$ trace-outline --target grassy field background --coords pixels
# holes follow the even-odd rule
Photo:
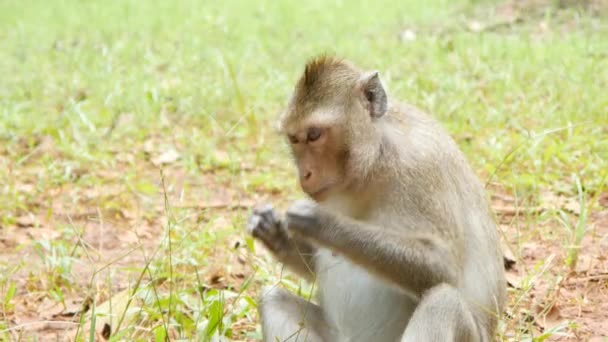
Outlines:
[[[608,6],[605,1],[471,1],[459,0],[346,2],[317,0],[298,3],[270,1],[85,1],[63,0],[51,1],[0,1],[0,340],[135,340],[252,340],[259,339],[255,296],[262,285],[277,284],[306,295],[311,287],[288,274],[244,233],[244,222],[253,204],[272,200],[280,209],[301,196],[284,143],[274,130],[274,122],[306,60],[322,52],[348,58],[365,69],[378,69],[392,95],[432,113],[448,128],[486,184],[495,209],[508,259],[509,305],[499,329],[499,340],[606,340],[608,325]]]

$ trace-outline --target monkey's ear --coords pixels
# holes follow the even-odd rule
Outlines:
[[[363,75],[359,82],[359,88],[362,92],[365,99],[367,101],[370,114],[373,118],[378,118],[385,114],[387,110],[387,96],[381,82],[377,70]]]

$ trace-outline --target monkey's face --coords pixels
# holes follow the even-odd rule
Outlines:
[[[346,154],[342,148],[341,135],[337,127],[324,126],[320,124],[311,123],[303,126],[287,135],[295,161],[299,177],[299,182],[302,190],[317,202],[321,202],[328,198],[330,194],[342,188],[344,180],[344,161]]]
[[[308,195],[318,202],[324,201],[332,194],[347,191],[365,177],[370,164],[374,161],[378,144],[378,137],[372,126],[374,120],[378,120],[387,111],[387,98],[377,72],[362,72],[351,65],[340,60],[329,58],[322,58],[306,65],[304,74],[298,82],[286,110],[280,118],[280,130],[289,140],[297,168],[301,187]]]

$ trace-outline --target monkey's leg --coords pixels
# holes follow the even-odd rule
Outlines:
[[[314,342],[327,342],[331,341],[329,328],[323,317],[322,309],[318,306],[277,287],[265,287],[263,291],[259,305],[263,336],[263,340],[267,342],[283,341]]]
[[[402,338],[402,342],[414,342],[418,341],[439,342],[457,341],[460,342],[478,342],[491,340],[486,331],[480,331],[479,327],[484,325],[476,325],[475,316],[469,306],[457,289],[449,285],[443,284],[438,285],[431,289],[426,293],[417,307],[406,329]]]

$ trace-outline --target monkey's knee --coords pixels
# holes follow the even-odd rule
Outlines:
[[[468,311],[466,307],[466,303],[463,302],[462,297],[458,289],[450,285],[445,284],[441,284],[432,288],[424,294],[423,298],[420,304],[426,310],[430,312],[434,312],[438,314],[453,313]]]
[[[276,286],[263,287],[258,304],[258,309],[260,314],[264,341],[274,341],[278,340],[283,341],[326,341],[327,331],[323,321],[320,308],[316,305],[308,302],[303,299],[296,296],[287,291]]]
[[[287,291],[282,289],[277,286],[264,286],[261,291],[258,298],[258,311],[263,318],[264,312],[270,311],[274,307],[278,305],[279,302],[289,295]]]
[[[402,341],[460,341],[465,342],[482,341],[486,340],[484,332],[480,331],[475,317],[468,304],[464,299],[459,290],[447,284],[443,284],[430,289],[423,297],[416,309],[405,331]]]

